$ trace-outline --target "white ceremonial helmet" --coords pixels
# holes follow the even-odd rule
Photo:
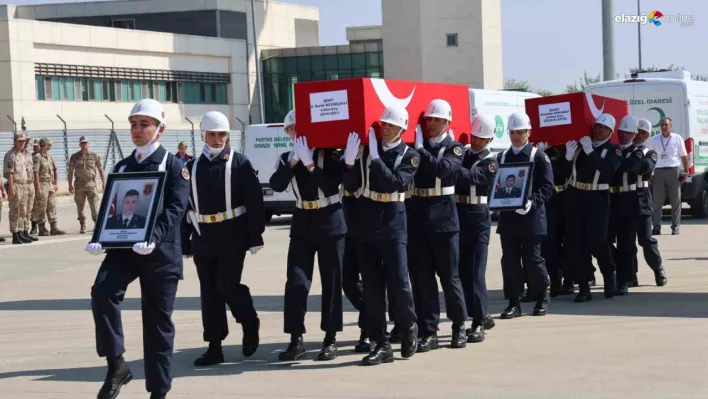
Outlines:
[[[296,116],[294,108],[293,110],[289,111],[284,120],[284,128],[286,128],[292,125],[296,124]]]
[[[447,101],[440,99],[436,99],[431,101],[425,111],[424,117],[434,117],[447,120],[448,122],[452,122],[452,110],[450,105]]]
[[[496,126],[495,121],[488,116],[483,114],[479,114],[474,120],[472,124],[470,129],[471,135],[477,137],[485,139],[492,138],[494,137],[494,131]]]
[[[221,132],[230,132],[230,126],[228,118],[222,113],[217,111],[209,111],[201,118],[200,127],[203,141],[204,140],[206,132],[210,131]]]
[[[616,123],[615,117],[611,115],[606,113],[604,113],[593,122],[607,127],[614,131],[614,130]]]
[[[638,125],[638,119],[633,116],[628,115],[623,117],[620,122],[618,129],[620,131],[637,134]]]
[[[638,122],[638,129],[641,130],[645,131],[651,134],[651,130],[652,126],[650,122],[646,119],[639,119]]]
[[[507,123],[508,131],[523,130],[531,129],[531,124],[529,116],[525,113],[514,112],[510,116]]]
[[[388,123],[392,125],[397,126],[404,130],[408,128],[408,121],[409,115],[406,109],[401,107],[391,106],[384,110],[380,119],[380,122]]]
[[[146,116],[151,117],[155,119],[162,125],[166,125],[164,106],[159,102],[153,99],[142,99],[137,102],[133,107],[130,113],[129,117],[136,116]]]

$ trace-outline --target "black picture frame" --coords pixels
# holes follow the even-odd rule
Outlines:
[[[534,162],[525,162],[521,163],[507,163],[498,165],[498,169],[489,193],[488,204],[490,211],[510,211],[524,208],[528,200],[533,181]],[[512,187],[510,197],[504,189],[507,185],[507,180],[510,176],[514,176],[514,183]]]
[[[149,172],[138,172],[110,173],[107,178],[106,185],[95,225],[91,242],[100,243],[104,249],[131,249],[135,243],[150,241],[163,197],[166,178],[166,171],[151,171]],[[127,225],[120,219],[125,207],[131,207],[129,221]]]

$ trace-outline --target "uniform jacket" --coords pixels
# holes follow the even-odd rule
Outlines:
[[[189,160],[185,165],[191,180],[196,180],[197,192],[191,191],[193,181],[190,181],[190,190],[191,204],[196,204],[193,199],[196,194],[198,201],[199,215],[212,215],[243,206],[247,212],[235,218],[216,223],[199,223],[200,236],[185,217],[184,227],[187,239],[198,240],[200,244],[214,250],[233,249],[245,251],[253,247],[264,245],[262,236],[265,230],[265,210],[262,190],[256,172],[245,155],[234,152],[231,167],[231,204],[226,204],[225,192],[226,188],[225,179],[226,166],[230,156],[231,149],[227,145],[219,155],[210,160],[205,155]],[[195,161],[197,164],[196,175],[191,175]],[[183,242],[183,246],[189,242]]]
[[[650,180],[657,163],[658,157],[657,153],[642,144],[636,147],[642,151],[643,155],[640,168],[638,172],[639,177],[637,181],[647,182]],[[653,200],[652,191],[649,186],[644,188],[638,188],[637,192],[640,208],[640,214],[644,216],[653,216]]]
[[[496,159],[487,148],[478,153],[466,152],[462,161],[462,165],[458,171],[455,192],[458,196],[488,197],[490,187],[494,180],[498,167]],[[473,204],[457,203],[457,208],[460,224],[461,237],[468,235],[480,242],[489,242],[491,223],[491,215],[487,204]]]
[[[366,192],[381,193],[389,194],[394,193],[404,195],[413,180],[420,161],[420,154],[401,141],[395,148],[384,151],[380,143],[378,147],[380,159],[371,159],[368,146],[364,148],[362,154],[353,167],[347,169],[343,178],[343,183],[346,190],[350,192],[355,192],[362,189],[363,195],[356,200],[357,213],[360,217],[356,221],[355,238],[366,241],[374,241],[382,239],[387,239],[399,242],[407,242],[407,222],[404,202],[380,202],[365,196]]]
[[[609,184],[621,161],[621,150],[608,141],[603,144],[595,148],[588,156],[579,144],[575,156],[576,181],[580,183],[592,184],[595,178],[596,172],[599,172],[597,184]],[[572,180],[573,160],[568,161],[564,156],[565,163],[564,172]],[[597,191],[583,191],[586,193],[597,193]]]
[[[123,214],[119,214],[109,218],[106,222],[106,229],[140,229],[145,228],[146,224],[146,219],[143,215],[133,214],[128,222],[128,227],[124,226]]]
[[[452,187],[454,191],[458,171],[462,164],[464,149],[462,144],[453,140],[445,133],[445,138],[433,148],[428,140],[424,140],[423,147],[417,150],[420,156],[420,164],[414,178],[414,189],[428,189],[435,188],[439,180],[440,187]],[[408,221],[411,231],[423,233],[452,232],[459,232],[459,223],[454,195],[445,195],[430,197],[421,197],[413,195],[406,203],[407,211],[409,215]]]
[[[533,145],[529,143],[516,155],[511,148],[506,153],[504,164],[530,162],[534,162],[532,185],[529,199],[532,203],[531,210],[525,215],[521,215],[513,211],[504,211],[500,212],[497,234],[547,235],[547,221],[545,205],[554,193],[554,178],[550,158],[542,151],[537,151],[534,158],[530,160]],[[497,155],[497,162],[501,165],[502,152]]]
[[[7,152],[4,158],[4,162],[3,175],[6,181],[8,180],[9,174],[13,173],[13,180],[15,184],[22,184],[30,181],[33,177],[27,173],[22,152],[12,149]]]
[[[309,172],[302,162],[298,162],[294,167],[290,166],[289,161],[293,155],[292,151],[283,153],[279,159],[277,168],[269,180],[272,189],[277,192],[284,192],[288,185],[292,185],[296,201],[310,201],[332,197],[339,197],[344,169],[344,162],[341,162],[341,152],[329,149],[315,149],[313,156],[314,168],[313,172]],[[320,208],[309,210],[296,208],[291,222],[290,237],[295,236],[310,239],[314,236],[324,236],[343,235],[347,233],[347,228],[341,202]]]
[[[75,181],[77,185],[95,184],[95,180],[97,173],[97,168],[101,167],[101,163],[100,156],[94,152],[90,151],[86,154],[83,154],[79,151],[71,155],[69,162],[69,169],[74,175]]]
[[[642,165],[642,160],[644,156],[643,151],[632,144],[628,147],[622,150],[621,162],[610,183],[611,187],[628,187],[633,184],[637,183],[639,174],[638,173]],[[636,190],[624,192],[611,193],[611,205],[613,212],[630,213],[638,214],[639,210],[638,196]]]
[[[173,275],[181,278],[183,274],[183,265],[181,248],[180,225],[186,212],[189,194],[189,174],[180,161],[172,154],[168,154],[165,170],[166,174],[161,212],[157,214],[151,240],[155,245],[154,251],[148,255],[141,255],[136,253],[131,249],[121,249],[111,250],[107,252],[104,262],[118,265],[129,264],[138,264],[149,269],[153,272],[165,276]],[[161,162],[166,153],[166,149],[162,145],[142,162],[138,163],[135,157],[135,151],[128,157],[118,162],[113,169],[113,173],[117,173],[122,166],[126,166],[124,172],[158,171]]]

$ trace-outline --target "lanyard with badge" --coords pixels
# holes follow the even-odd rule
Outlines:
[[[661,159],[664,160],[668,159],[668,154],[666,153],[667,145],[668,147],[671,142],[672,138],[672,136],[669,136],[668,140],[665,145],[664,143],[663,136],[660,136],[660,138],[663,150],[662,152]]]

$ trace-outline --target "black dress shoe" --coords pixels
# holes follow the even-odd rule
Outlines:
[[[550,297],[555,298],[561,295],[563,295],[563,289],[562,285],[555,285],[550,288]]]
[[[30,242],[34,242],[38,241],[38,238],[36,237],[31,236],[28,231],[23,231],[25,232],[21,232],[21,233],[25,239],[29,240]]]
[[[362,330],[359,340],[355,346],[354,351],[356,353],[369,353],[372,351],[371,346],[371,342],[370,340]]]
[[[661,229],[653,229],[651,234],[654,235],[661,235]]]
[[[469,331],[468,329],[467,340],[468,343],[479,343],[485,341],[485,328],[483,323],[478,324],[474,322],[472,327]]]
[[[459,349],[467,347],[467,337],[464,323],[460,324],[454,324],[452,328],[451,348],[455,349]]]
[[[404,330],[397,325],[394,325],[389,335],[389,342],[392,343],[400,343],[402,338],[401,335],[403,331]]]
[[[654,273],[655,275],[655,282],[657,286],[664,286],[666,285],[668,281],[667,276],[665,270],[661,265]]]
[[[418,345],[418,349],[417,352],[422,353],[428,352],[439,348],[438,338],[436,333],[426,333],[423,337]]]
[[[575,293],[575,291],[574,284],[572,280],[568,278],[565,278],[563,282],[562,291],[561,295],[571,295]]]
[[[482,323],[485,330],[490,330],[494,328],[495,326],[495,322],[493,318],[489,315],[487,315],[484,319]]]
[[[305,355],[305,348],[302,336],[298,337],[291,337],[291,341],[286,350],[278,355],[278,361],[293,361],[297,360],[301,358]]]
[[[23,231],[21,231],[17,233],[18,236],[23,243],[32,243],[33,241],[32,239],[25,235]]]
[[[406,332],[402,337],[401,348],[401,354],[403,358],[409,358],[413,356],[418,350],[419,346],[418,339],[418,328],[417,324],[414,324],[413,327],[409,328]]]
[[[581,303],[587,302],[591,300],[592,300],[592,296],[589,285],[587,284],[580,284],[579,287],[579,292],[577,296],[575,297],[574,302]]]
[[[133,377],[132,373],[122,356],[112,357],[107,359],[108,365],[108,371],[103,385],[99,391],[96,399],[114,399],[118,397],[121,387],[129,383]]]
[[[617,290],[616,274],[612,273],[607,275],[603,277],[604,279],[604,293],[605,297],[609,299],[614,297]]]
[[[618,284],[616,292],[617,297],[618,296],[625,296],[629,294],[629,285],[625,283],[621,283],[623,284]]]
[[[0,242],[4,242],[7,240],[3,237],[0,237]]]
[[[520,301],[520,302],[524,303],[528,303],[536,301],[536,295],[531,290],[527,289]]]
[[[501,314],[501,318],[504,319],[511,319],[515,318],[520,317],[522,316],[521,307],[520,303],[517,301],[509,301],[509,305],[507,307]]]
[[[593,273],[593,275],[590,281],[589,282],[589,286],[592,287],[596,286],[597,282],[595,275]]]
[[[254,322],[247,324],[243,325],[242,350],[244,357],[250,357],[258,350],[260,340],[259,337],[260,321],[257,317]]]
[[[159,394],[153,393],[150,395],[150,399],[165,399],[166,397],[167,396],[163,394]]]
[[[548,309],[550,302],[550,289],[546,288],[543,292],[537,295],[538,299],[533,310],[532,315],[535,316],[543,316],[547,314]]]
[[[672,235],[679,235],[679,228],[677,227],[675,228],[673,228],[672,231]]]
[[[222,352],[221,342],[211,342],[206,352],[199,357],[194,361],[194,366],[199,367],[205,367],[209,366],[223,363],[224,361],[223,350]]]
[[[362,360],[362,366],[368,366],[379,365],[383,363],[391,363],[394,361],[394,357],[392,348],[388,340],[381,343],[377,343],[373,351]]]
[[[338,355],[338,349],[336,345],[336,340],[326,340],[323,342],[323,346],[317,357],[317,361],[330,361],[336,359]]]
[[[628,287],[630,288],[634,288],[639,287],[638,279],[636,277],[628,283]]]
[[[12,233],[12,244],[16,244],[15,245],[19,244],[23,244],[25,243],[16,232],[14,233]]]

